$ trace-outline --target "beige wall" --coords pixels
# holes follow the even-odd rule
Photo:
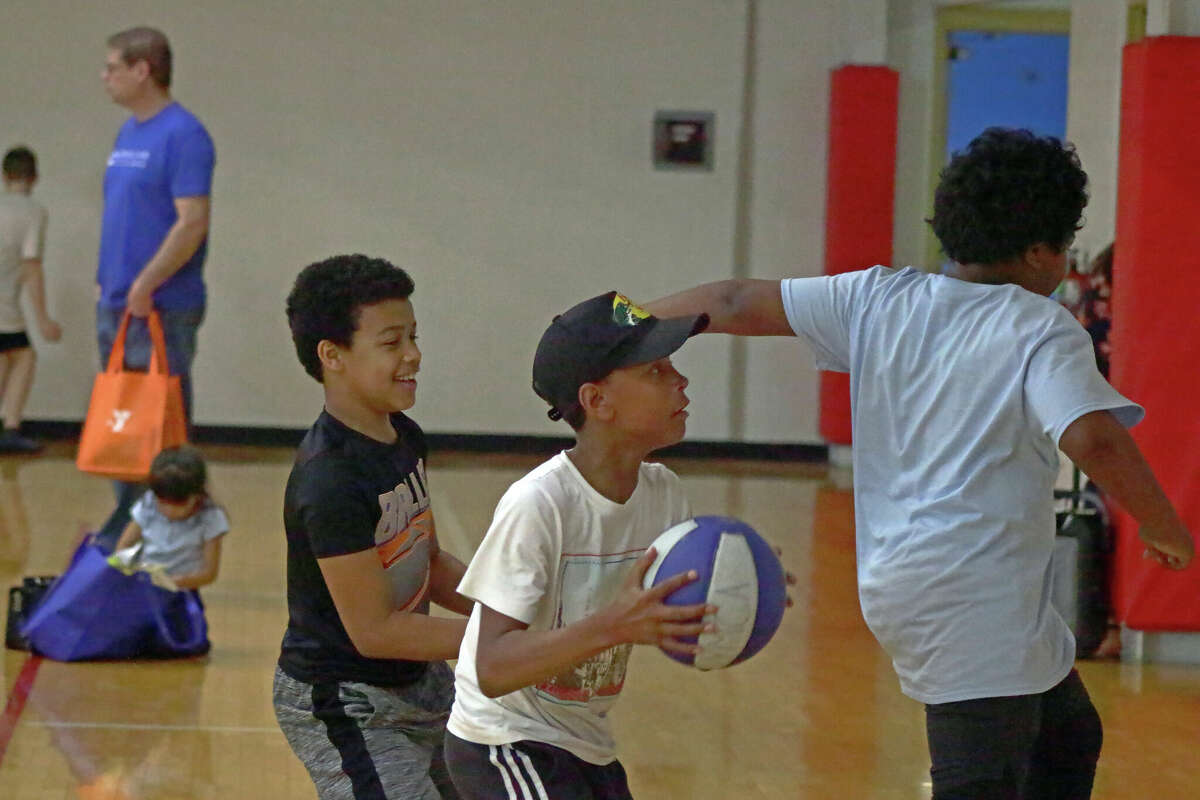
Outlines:
[[[0,32],[0,117],[4,143],[27,142],[42,158],[38,195],[51,211],[46,263],[52,309],[68,329],[62,344],[44,345],[28,416],[33,419],[80,419],[95,367],[92,297],[104,161],[124,113],[105,98],[98,79],[108,33],[137,23],[157,25],[170,34],[177,57],[175,95],[207,123],[219,151],[208,272],[211,300],[195,369],[198,423],[306,427],[320,408],[320,391],[295,362],[281,310],[296,271],[310,260],[349,250],[384,255],[413,272],[424,362],[415,418],[433,432],[562,434],[529,390],[529,367],[537,338],[553,312],[612,287],[644,300],[696,282],[743,274],[766,278],[819,274],[822,266],[829,70],[841,63],[887,61],[902,71],[896,261],[918,261],[928,160],[928,84],[934,4],[928,0],[445,0],[162,3],[133,0],[114,7],[54,0],[12,0]],[[795,342],[700,337],[676,359],[692,381],[692,439],[817,442],[817,376],[807,349]],[[650,167],[650,120],[659,108],[713,110],[717,116],[716,169],[702,174],[659,172]],[[758,10],[752,72],[745,74],[748,7]]]
[[[413,272],[425,361],[416,415],[430,431],[551,433],[565,430],[546,421],[529,387],[530,356],[551,314],[584,297],[616,287],[642,298],[729,272],[736,112],[740,93],[743,2],[553,0],[412,2],[213,2],[201,4],[130,2],[114,7],[40,0],[8,7],[0,45],[3,60],[5,139],[29,142],[42,157],[43,179],[38,194],[51,210],[47,263],[52,307],[69,329],[62,345],[45,346],[29,417],[80,418],[95,365],[91,300],[104,162],[123,114],[103,95],[98,77],[107,33],[142,21],[168,31],[176,54],[175,96],[204,119],[217,145],[213,224],[207,272],[211,300],[195,369],[198,422],[216,424],[305,426],[320,408],[320,391],[295,362],[282,313],[283,299],[298,268],[314,259],[349,250],[384,255]],[[718,114],[717,171],[699,176],[657,172],[650,167],[650,121],[656,108],[702,108]],[[720,436],[725,424],[721,402],[708,402],[694,425],[699,435]],[[723,367],[712,362],[693,369],[698,384],[719,397]]]
[[[1092,257],[1112,241],[1115,229],[1117,182],[1117,163],[1122,50],[1127,36],[1127,0],[1074,0],[1072,18],[1067,139],[1073,142],[1089,176],[1090,197],[1084,227],[1077,236],[1076,245],[1084,258]]]
[[[69,329],[61,345],[41,347],[41,369],[28,410],[31,418],[79,419],[95,365],[91,300],[103,163],[123,113],[109,103],[98,84],[107,33],[143,22],[168,31],[177,56],[175,95],[207,123],[219,150],[208,277],[212,297],[195,368],[197,421],[211,424],[307,426],[320,406],[320,390],[294,362],[281,305],[296,270],[309,260],[346,250],[384,255],[413,271],[425,361],[416,416],[432,432],[557,433],[529,388],[530,356],[550,315],[589,295],[616,287],[642,299],[731,273],[738,177],[736,170],[747,3],[730,0],[527,0],[501,4],[480,0],[378,2],[124,3],[119,11],[61,0],[10,3],[2,33],[4,136],[34,146],[44,165],[39,197],[52,209],[47,260],[51,305]],[[820,271],[826,74],[837,54],[823,32],[837,21],[837,2],[762,2],[759,15],[768,41],[758,73],[768,88],[761,108],[773,129],[763,149],[766,194],[753,224],[780,233],[761,274]],[[708,109],[717,112],[716,170],[705,175],[658,172],[649,167],[651,117],[658,108]],[[693,438],[728,437],[729,341],[712,338],[679,358],[694,384]],[[766,434],[772,439],[814,441],[815,376],[806,353],[796,352],[786,371],[796,410]]]

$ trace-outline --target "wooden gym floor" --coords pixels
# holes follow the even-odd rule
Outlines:
[[[901,695],[891,667],[862,622],[856,598],[851,494],[819,466],[749,462],[671,461],[688,488],[696,512],[743,517],[784,550],[784,562],[799,578],[793,607],[774,641],[753,660],[725,671],[698,674],[647,648],[637,648],[624,695],[614,714],[620,752],[636,796],[645,800],[695,800],[823,798],[906,800],[930,797],[922,707]],[[197,798],[314,798],[315,792],[275,725],[270,698],[271,672],[286,619],[281,498],[292,454],[282,449],[207,447],[214,493],[233,518],[218,582],[204,591],[214,650],[204,659],[164,663],[61,664],[6,650],[0,663],[7,707],[0,721],[0,797],[10,800]],[[1200,781],[1200,668],[1085,662],[1079,667],[1105,722],[1105,744],[1094,797],[1111,800],[1196,798]],[[108,482],[76,472],[68,444],[55,444],[38,457],[0,457],[0,584],[5,590],[23,575],[58,573],[81,529],[98,526],[112,505]],[[428,466],[442,545],[467,560],[487,527],[495,502],[508,484],[542,459],[536,457],[435,453]]]

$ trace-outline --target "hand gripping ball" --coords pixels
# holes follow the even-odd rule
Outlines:
[[[713,604],[719,612],[704,619],[716,624],[716,631],[698,636],[701,652],[695,655],[664,651],[671,658],[702,670],[723,668],[750,658],[767,644],[781,624],[787,596],[785,571],[769,544],[746,523],[733,518],[717,516],[699,516],[680,523],[663,532],[653,543],[658,555],[645,574],[643,585],[646,590],[674,575],[691,570],[698,572],[698,578],[668,595],[663,602],[669,605]],[[682,641],[697,642],[696,637],[681,637]]]

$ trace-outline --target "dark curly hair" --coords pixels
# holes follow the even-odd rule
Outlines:
[[[343,347],[350,347],[362,307],[393,299],[408,299],[414,291],[414,282],[404,270],[383,259],[354,254],[335,256],[309,265],[300,272],[287,299],[286,312],[298,358],[307,372],[319,382],[323,382],[322,366],[317,353],[317,345],[324,339]]]
[[[1061,252],[1072,243],[1087,202],[1087,178],[1073,146],[1052,137],[1038,136],[1027,130],[992,127],[980,134],[943,169],[935,195],[933,217],[928,220],[946,255],[958,263],[990,265],[1015,259],[1035,244],[1044,243]]]

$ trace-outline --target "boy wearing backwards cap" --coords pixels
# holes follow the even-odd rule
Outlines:
[[[705,314],[664,320],[653,317],[614,291],[578,304],[552,321],[537,347],[533,369],[533,390],[551,405],[549,418],[565,420],[575,431],[576,446],[553,457],[513,484],[498,503],[494,518],[458,589],[476,602],[463,641],[456,670],[456,697],[447,729],[445,755],[455,786],[465,800],[518,799],[588,800],[630,797],[623,767],[617,762],[608,714],[622,687],[633,643],[655,644],[676,652],[698,652],[698,646],[677,640],[713,628],[702,619],[714,606],[666,607],[662,598],[697,576],[694,572],[674,576],[646,592],[641,579],[656,555],[648,545],[664,530],[692,516],[678,477],[663,465],[643,462],[650,452],[679,442],[685,434],[688,380],[673,367],[669,356],[708,323]]]

